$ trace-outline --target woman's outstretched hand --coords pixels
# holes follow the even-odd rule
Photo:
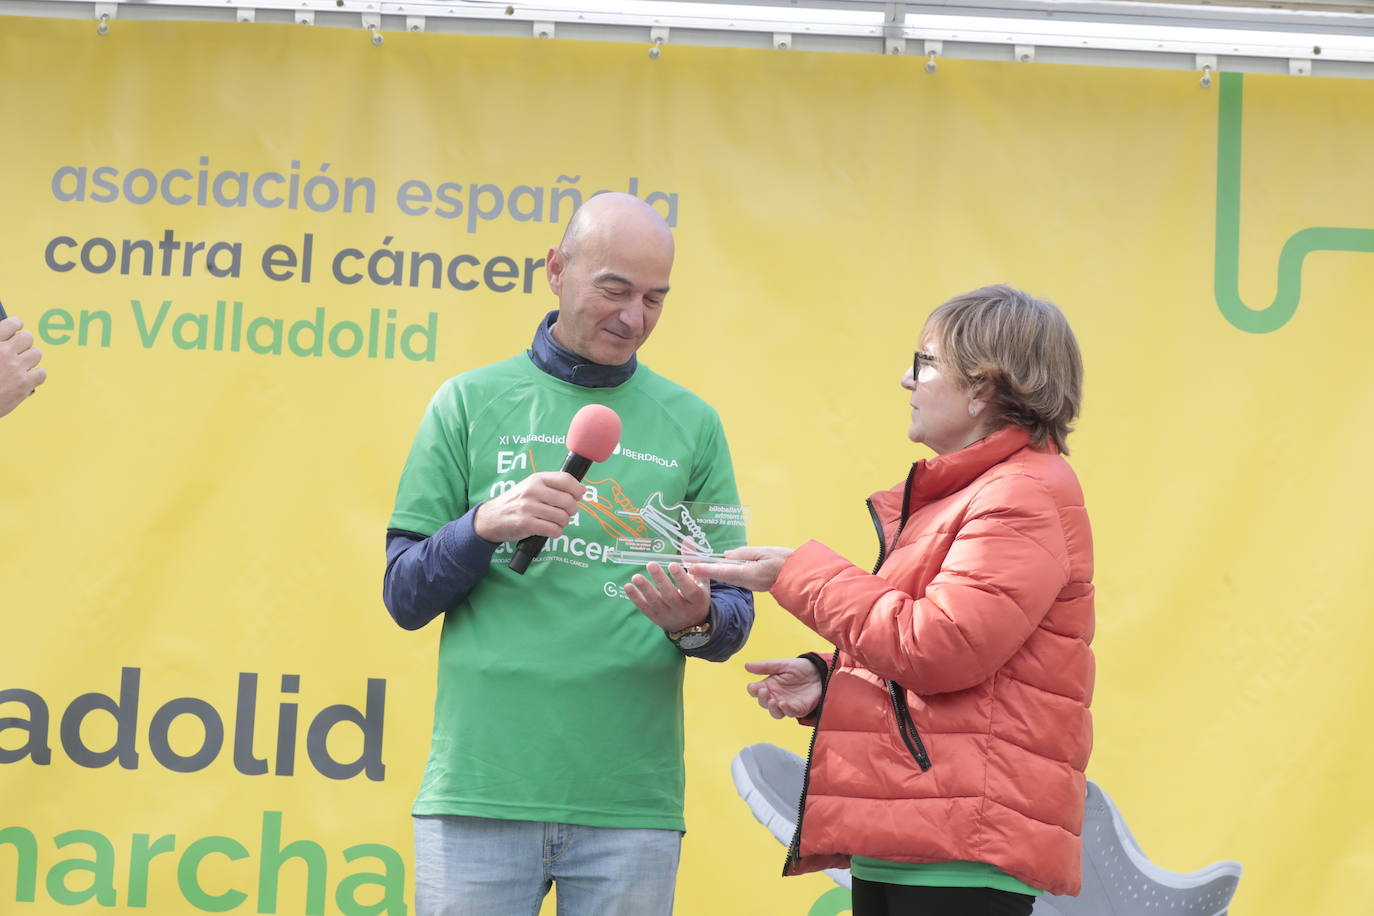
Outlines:
[[[721,582],[755,591],[767,591],[772,587],[784,562],[793,553],[793,549],[782,547],[749,547],[730,549],[723,555],[728,559],[742,562],[733,563],[689,562],[688,571],[694,576]]]
[[[822,685],[820,675],[815,665],[804,657],[747,662],[744,668],[751,673],[768,675],[764,679],[749,684],[747,690],[774,718],[803,717],[811,713],[819,703]]]

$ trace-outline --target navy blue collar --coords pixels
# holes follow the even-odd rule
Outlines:
[[[606,388],[619,386],[629,380],[637,368],[637,357],[632,355],[626,363],[619,365],[604,365],[588,362],[585,358],[562,346],[554,337],[551,330],[558,317],[558,309],[547,314],[538,327],[531,348],[526,352],[537,368],[563,381],[589,388]]]

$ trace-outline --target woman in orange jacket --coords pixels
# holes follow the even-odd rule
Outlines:
[[[936,456],[916,463],[903,483],[868,500],[881,546],[873,574],[863,571],[815,540],[795,549],[747,546],[727,555],[743,564],[696,564],[693,573],[772,594],[779,604],[836,647],[832,653],[749,663],[746,669],[765,676],[748,690],[774,717],[793,716],[815,725],[798,821],[784,873],[850,866],[855,916],[1029,914],[1039,893],[1076,894],[1080,885],[1080,842],[1091,731],[1093,602],[1091,533],[1079,483],[1062,454],[1080,403],[1082,362],[1074,335],[1057,307],[1005,286],[992,286],[951,299],[929,315],[911,371],[901,378],[912,408],[907,437],[932,449]]]

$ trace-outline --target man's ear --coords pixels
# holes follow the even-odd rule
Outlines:
[[[563,273],[567,265],[566,257],[560,248],[555,246],[549,249],[545,260],[546,274],[549,286],[555,296],[560,296]]]

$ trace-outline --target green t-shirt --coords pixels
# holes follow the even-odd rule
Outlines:
[[[868,881],[913,886],[940,887],[984,887],[1039,897],[1043,892],[1020,881],[993,865],[978,862],[958,861],[931,863],[916,863],[898,862],[859,856],[851,856],[851,875]]]
[[[564,535],[550,540],[522,577],[507,568],[515,545],[498,547],[487,573],[467,597],[445,614],[440,642],[433,736],[414,814],[448,814],[606,826],[683,830],[682,653],[628,600],[623,587],[641,567],[613,562],[606,556],[615,532],[639,534],[624,514],[659,492],[666,507],[683,501],[736,504],[739,500],[719,415],[703,400],[641,365],[618,387],[590,389],[542,373],[524,354],[450,379],[439,389],[427,409],[401,477],[390,527],[430,535],[478,502],[494,497],[535,471],[556,471],[566,456],[565,433],[577,409],[594,402],[616,410],[623,423],[621,444],[607,461],[593,465],[584,482],[590,490]]]

